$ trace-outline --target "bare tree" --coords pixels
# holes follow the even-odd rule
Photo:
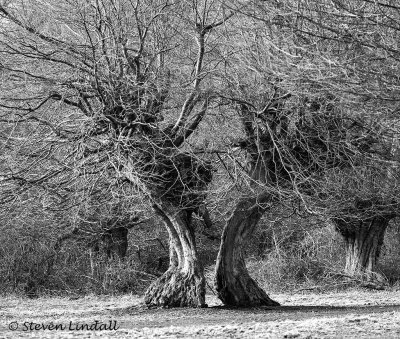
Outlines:
[[[357,121],[359,128],[349,132],[359,134],[358,148],[364,159],[356,158],[349,165],[350,169],[341,172],[342,180],[328,174],[327,178],[334,184],[341,188],[340,199],[336,188],[329,191],[331,207],[325,212],[332,217],[338,232],[342,235],[346,245],[346,262],[345,271],[349,276],[362,275],[368,279],[372,277],[388,223],[398,214],[398,174],[397,139],[399,134],[397,113],[399,105],[398,91],[399,81],[393,70],[399,67],[398,56],[400,52],[395,41],[399,38],[400,28],[399,24],[400,8],[392,1],[377,2],[366,0],[355,1],[350,3],[338,0],[297,4],[288,2],[279,14],[292,13],[285,17],[280,16],[280,25],[291,31],[296,38],[294,48],[301,50],[300,54],[312,61],[319,76],[311,69],[307,76],[308,80],[320,84],[337,98],[338,103],[352,119]]]
[[[2,121],[20,124],[34,122],[48,130],[49,137],[59,148],[64,142],[68,147],[61,147],[55,159],[60,166],[58,174],[54,167],[44,176],[36,168],[30,179],[25,168],[18,170],[21,180],[29,184],[43,182],[66,171],[76,175],[98,175],[99,171],[113,172],[129,181],[150,204],[163,221],[170,235],[170,266],[167,272],[150,286],[144,299],[148,305],[178,306],[205,306],[205,284],[202,266],[198,258],[190,215],[202,206],[207,185],[212,179],[211,165],[191,153],[188,140],[202,120],[212,102],[212,92],[209,80],[218,61],[208,57],[207,38],[232,15],[225,12],[219,2],[187,2],[159,0],[141,2],[102,0],[91,2],[77,0],[60,3],[29,0],[17,5],[0,5],[2,20],[2,69],[10,81],[3,82],[3,96],[0,104],[4,112]],[[4,173],[5,180],[15,184],[16,176],[13,169]]]
[[[227,304],[239,306],[276,305],[257,285],[247,273],[242,246],[254,229],[265,210],[275,203],[297,201],[298,207],[309,213],[332,219],[348,242],[348,263],[346,270],[372,269],[382,241],[382,235],[390,219],[397,214],[398,206],[398,173],[395,160],[390,152],[392,138],[397,132],[390,129],[391,117],[384,113],[396,107],[389,99],[390,92],[373,98],[370,91],[376,81],[372,76],[376,70],[371,69],[366,84],[360,81],[362,62],[353,77],[344,78],[343,72],[349,68],[348,61],[357,53],[368,61],[371,57],[367,50],[354,50],[353,40],[347,41],[335,38],[333,45],[327,32],[321,38],[320,31],[312,31],[309,26],[324,30],[324,22],[335,25],[320,3],[315,2],[314,12],[300,11],[295,2],[273,3],[246,2],[246,7],[241,3],[234,9],[247,15],[249,30],[241,23],[241,49],[229,62],[231,69],[226,98],[234,104],[242,123],[242,137],[235,143],[248,155],[235,158],[247,179],[246,193],[237,205],[224,230],[216,271],[216,284],[219,296]],[[384,110],[378,105],[386,95]],[[318,23],[312,26],[313,14],[319,19]],[[308,36],[304,36],[307,27]]]
[[[1,139],[12,156],[0,154],[6,161],[1,168],[1,202],[13,202],[30,189],[52,193],[52,199],[63,201],[72,192],[77,192],[81,181],[103,177],[117,183],[123,181],[135,188],[137,196],[150,205],[168,230],[170,241],[170,267],[146,292],[145,301],[148,306],[205,306],[205,282],[196,247],[192,218],[194,212],[211,222],[204,210],[204,202],[213,182],[213,167],[210,161],[214,155],[234,189],[237,199],[224,229],[216,271],[216,283],[219,296],[225,304],[239,306],[276,305],[248,274],[242,248],[266,210],[279,203],[297,205],[297,209],[332,219],[348,244],[348,272],[354,267],[373,269],[387,223],[397,213],[398,183],[395,140],[399,132],[391,128],[398,110],[398,80],[393,71],[398,65],[398,51],[392,45],[398,35],[398,7],[391,2],[357,1],[358,7],[339,1],[278,2],[240,1],[225,2],[148,0],[144,1],[110,0],[56,2],[27,0],[15,4],[0,4],[1,76]],[[231,119],[229,127],[218,121],[216,135],[198,135],[210,111],[215,115],[209,119]],[[217,149],[204,146],[206,138],[216,140]],[[369,243],[361,252],[354,249],[361,243]]]

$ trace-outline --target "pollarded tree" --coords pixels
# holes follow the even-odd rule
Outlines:
[[[248,179],[247,191],[225,226],[216,269],[216,284],[219,296],[227,304],[239,306],[275,305],[248,275],[241,246],[253,231],[264,211],[279,201],[297,201],[309,212],[339,220],[348,228],[353,226],[357,219],[367,226],[379,222],[378,228],[383,231],[397,210],[398,189],[385,194],[388,187],[398,187],[398,177],[393,169],[389,150],[391,133],[386,124],[389,118],[378,111],[370,111],[365,107],[357,108],[364,100],[367,89],[361,94],[354,90],[362,84],[355,85],[350,79],[347,87],[342,88],[337,86],[343,79],[343,70],[326,65],[336,58],[348,61],[349,55],[345,56],[330,44],[306,45],[302,37],[295,34],[297,12],[293,7],[289,12],[284,4],[248,2],[240,9],[249,19],[244,25],[241,21],[239,38],[240,50],[228,63],[231,68],[225,98],[233,103],[242,122],[242,138],[236,143],[247,155],[247,161],[243,161],[243,157],[236,159]],[[351,198],[343,201],[343,195],[335,194],[326,188],[332,186],[339,188],[339,182],[334,180],[333,174],[364,185],[340,186]],[[372,168],[384,170],[380,184],[370,187]],[[368,208],[363,207],[361,214],[355,211],[357,199],[367,199]],[[386,118],[377,125],[376,120],[377,116]],[[387,174],[392,169],[392,175]]]
[[[205,197],[205,189],[213,177],[210,164],[195,156],[187,142],[202,120],[212,102],[212,86],[210,79],[219,60],[207,56],[215,43],[211,38],[215,29],[232,16],[217,2],[151,0],[140,2],[120,0],[101,0],[90,2],[78,0],[63,2],[27,0],[15,5],[1,5],[1,55],[3,75],[8,78],[3,83],[1,103],[4,122],[27,124],[34,122],[47,130],[48,138],[59,150],[57,161],[63,171],[68,168],[70,175],[96,175],[96,168],[100,166],[105,172],[113,172],[129,181],[146,198],[163,221],[170,235],[170,266],[165,274],[151,285],[145,296],[146,305],[179,306],[205,306],[205,283],[202,266],[198,258],[191,218],[192,213],[199,211]],[[21,178],[27,182],[45,182],[48,178],[37,171],[27,178],[25,170],[17,170]],[[4,172],[4,177],[11,180],[16,178],[12,170]],[[51,170],[51,178],[60,173]]]
[[[328,171],[326,178],[328,185],[329,205],[325,211],[326,215],[332,218],[338,232],[342,235],[346,245],[346,273],[351,276],[360,275],[370,278],[375,266],[388,222],[398,214],[398,183],[399,177],[397,151],[398,128],[399,80],[396,74],[400,66],[398,59],[400,51],[396,45],[400,35],[400,8],[396,2],[390,0],[377,2],[366,0],[348,2],[340,0],[331,1],[287,2],[274,7],[273,11],[268,10],[268,20],[275,23],[292,36],[293,45],[291,51],[293,63],[305,81],[316,84],[336,98],[336,106],[341,107],[359,128],[353,132],[360,136],[359,145],[359,155],[347,166],[347,170],[332,175]],[[324,190],[325,185],[322,181],[320,187]]]
[[[394,170],[392,161],[385,162],[379,161],[366,163],[360,160],[359,164],[351,169],[327,173],[325,186],[321,184],[321,193],[326,197],[325,206],[325,212],[333,222],[337,231],[341,234],[345,242],[346,254],[345,274],[349,276],[369,280],[375,280],[376,263],[378,259],[386,230],[390,221],[398,215],[399,173]]]

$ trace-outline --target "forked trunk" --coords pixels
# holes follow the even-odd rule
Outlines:
[[[277,306],[280,304],[271,299],[267,295],[250,276],[246,267],[242,248],[245,242],[254,231],[265,210],[259,204],[268,201],[268,196],[260,196],[259,199],[251,198],[247,198],[240,200],[224,228],[220,248],[217,259],[215,280],[216,288],[219,297],[225,305],[240,307],[267,306]]]
[[[339,219],[335,219],[336,228],[343,237],[346,249],[346,256],[345,273],[352,277],[358,276],[364,279],[371,280],[375,271],[376,265],[384,239],[384,235],[389,222],[391,218],[379,216],[365,220],[360,220],[346,221]]]
[[[170,239],[170,264],[168,270],[159,278],[151,284],[145,294],[145,302],[147,306],[176,307],[206,307],[205,300],[205,280],[202,266],[198,259],[198,255],[195,243],[195,236],[190,224],[190,218],[184,210],[165,205],[156,205],[154,208],[157,214],[161,216],[168,231]]]

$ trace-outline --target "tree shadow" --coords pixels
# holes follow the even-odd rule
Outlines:
[[[314,305],[298,305],[288,306],[284,305],[280,306],[274,306],[246,307],[233,307],[221,305],[209,307],[209,309],[222,310],[226,310],[242,312],[250,312],[254,313],[263,312],[305,312],[319,312],[321,311],[326,312],[355,311],[368,311],[368,313],[377,311],[378,312],[388,312],[392,310],[400,310],[400,304],[386,304],[384,305],[357,305],[343,306],[321,305],[316,306]]]
[[[337,318],[350,316],[349,321],[361,322],[365,316],[388,312],[400,311],[400,304],[344,306],[317,305],[319,306],[310,305],[266,307],[244,308],[221,306],[214,306],[207,308],[155,308],[149,309],[142,304],[127,308],[116,309],[111,312],[115,315],[122,316],[129,316],[129,320],[125,326],[139,328],[144,327],[193,326],[191,325],[211,326],[235,324],[241,324],[251,322],[257,322],[261,323],[277,321],[291,320],[300,321],[309,319],[326,318]]]
[[[344,306],[322,306],[324,305],[316,306],[311,305],[291,306],[279,306],[275,308],[270,308],[267,310],[286,312],[299,312],[297,311],[306,312],[321,312],[319,311],[328,312],[355,311],[368,311],[368,313],[373,312],[388,312],[392,310],[400,310],[400,304],[387,304],[385,305],[366,305]]]
[[[267,307],[245,308],[218,306],[210,307],[210,309],[216,310],[216,314],[225,311],[230,313],[234,317],[243,318],[247,315],[254,317],[265,317],[264,321],[269,321],[291,319],[301,319],[323,317],[330,317],[350,315],[353,314],[358,316],[365,315],[398,311],[400,311],[400,304],[387,304],[383,305],[362,305],[340,306],[320,305],[316,306],[312,305],[286,306]]]

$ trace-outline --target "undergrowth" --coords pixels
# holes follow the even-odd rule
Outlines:
[[[143,293],[150,283],[166,269],[168,264],[168,252],[154,241],[152,245],[142,246],[138,252],[136,243],[131,242],[127,257],[123,259],[94,255],[80,245],[69,243],[57,256],[49,270],[48,259],[51,254],[46,238],[35,242],[6,242],[0,251],[2,259],[0,263],[0,285],[3,296],[10,293],[30,296],[45,295],[73,295]],[[246,249],[247,257],[247,265],[250,275],[269,293],[295,292],[308,290],[317,292],[342,290],[351,287],[364,286],[361,279],[346,277],[343,273],[345,259],[343,241],[331,225],[306,225],[302,228],[293,223],[263,224]],[[400,268],[398,264],[400,256],[400,227],[394,222],[388,229],[380,257],[376,276],[385,288],[400,290]],[[199,253],[204,263],[208,291],[214,294],[214,262],[218,248],[218,241],[209,242],[204,237],[199,240]],[[167,240],[160,235],[161,241],[167,244]]]

